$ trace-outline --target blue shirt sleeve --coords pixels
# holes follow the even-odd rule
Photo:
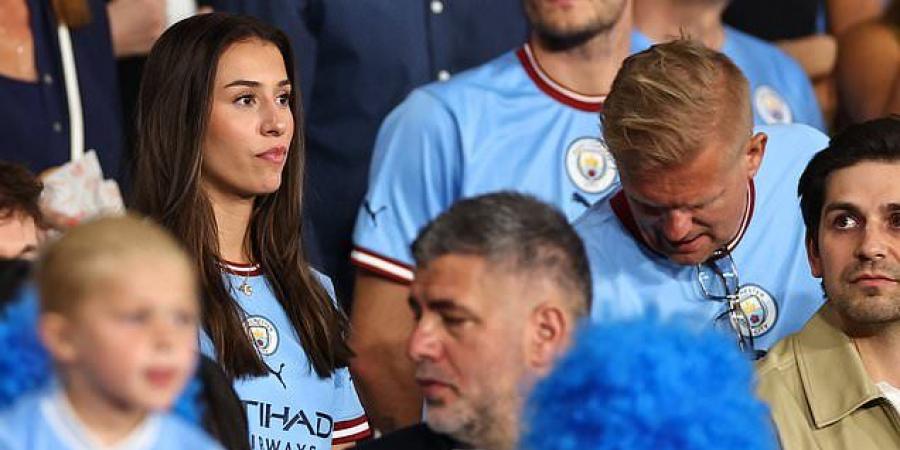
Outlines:
[[[457,200],[462,166],[458,128],[455,117],[446,106],[426,89],[420,89],[415,91],[386,118],[376,139],[368,192],[358,213],[354,234],[354,243],[357,250],[352,257],[356,265],[389,276],[392,269],[401,268],[411,269],[413,263],[410,246],[422,227]],[[402,281],[404,276],[396,276]]]

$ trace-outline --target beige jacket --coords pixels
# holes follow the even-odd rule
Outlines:
[[[783,449],[788,450],[822,449],[875,450],[900,449],[900,416],[870,379],[853,344],[847,336],[828,322],[823,316],[827,303],[805,326],[801,331],[779,342],[757,366],[758,395],[769,404]]]

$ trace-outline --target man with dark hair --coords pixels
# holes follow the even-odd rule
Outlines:
[[[32,258],[35,254],[39,242],[43,237],[42,225],[43,220],[39,204],[39,199],[43,186],[28,169],[21,165],[0,161],[0,258],[14,259],[19,258]]]
[[[802,330],[778,343],[758,366],[759,396],[768,402],[784,449],[877,449],[900,448],[900,318],[900,185],[896,181],[900,176],[900,117],[894,116],[852,126],[832,139],[830,145],[812,159],[801,177],[798,190],[806,231],[807,256],[814,276],[822,279],[826,302]]]
[[[511,450],[517,448],[522,403],[535,382],[549,372],[557,356],[566,348],[577,322],[588,313],[591,294],[590,273],[583,245],[563,215],[535,198],[514,193],[496,193],[460,201],[424,228],[412,246],[417,267],[408,302],[417,321],[406,350],[416,365],[416,379],[426,400],[425,423],[387,435],[363,449],[434,449],[477,448],[487,450]]]

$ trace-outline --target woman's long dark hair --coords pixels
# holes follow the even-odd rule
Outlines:
[[[201,186],[201,147],[210,116],[215,77],[220,56],[232,44],[253,39],[272,43],[281,51],[288,77],[294,87],[290,102],[296,125],[283,172],[281,186],[275,193],[256,197],[246,237],[246,245],[252,260],[260,266],[273,292],[289,318],[316,373],[321,377],[329,376],[335,368],[346,366],[352,353],[345,341],[348,319],[336,306],[308,267],[301,244],[301,204],[304,168],[303,131],[292,53],[288,39],[281,31],[248,17],[214,13],[192,17],[177,23],[162,35],[153,48],[146,62],[138,103],[133,208],[157,220],[181,239],[194,257],[202,278],[204,326],[216,349],[219,362],[230,377],[262,376],[269,372],[244,329],[242,313],[223,281],[217,226],[210,200]]]

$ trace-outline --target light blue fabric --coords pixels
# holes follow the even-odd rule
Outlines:
[[[541,86],[525,67],[540,72],[539,68],[525,62],[525,50],[508,53],[484,65],[457,75],[447,82],[429,84],[412,92],[383,122],[376,141],[367,195],[357,217],[354,235],[354,246],[407,266],[413,265],[409,246],[423,226],[459,199],[501,190],[514,190],[531,194],[557,207],[572,221],[590,205],[604,198],[616,189],[618,181],[613,161],[598,138],[601,134],[598,113],[600,101],[595,97],[549,93],[545,83]],[[593,110],[573,102],[572,98],[595,99]]]
[[[746,308],[755,336],[754,343],[757,350],[767,349],[781,338],[800,329],[824,301],[818,280],[811,276],[804,245],[805,232],[796,191],[799,176],[813,154],[827,146],[828,140],[823,134],[808,126],[796,125],[757,126],[757,131],[768,135],[768,143],[761,167],[754,180],[755,204],[746,232],[732,253],[740,280],[742,297],[749,301]],[[609,200],[595,206],[575,223],[576,230],[584,241],[590,262],[593,281],[592,319],[602,321],[634,317],[655,309],[664,317],[676,314],[694,318],[710,323],[726,309],[724,304],[704,298],[699,286],[696,267],[678,265],[651,251],[634,237],[613,210]]]
[[[753,109],[755,124],[760,125],[783,123],[801,123],[809,125],[822,131],[826,130],[823,116],[809,78],[795,60],[772,44],[732,28],[726,26],[724,43],[721,51],[732,60],[748,79],[750,86],[750,98]],[[649,48],[653,43],[647,36],[635,30],[632,34],[632,54]]]
[[[247,277],[246,281],[252,290],[252,295],[247,295],[237,289],[245,280],[245,276],[225,274],[225,282],[231,284],[230,292],[244,312],[245,323],[263,360],[272,371],[268,376],[235,380],[234,387],[245,408],[249,424],[251,449],[330,450],[333,440],[346,436],[350,429],[365,419],[365,414],[357,395],[348,368],[338,369],[326,378],[319,378],[313,369],[302,345],[284,310],[273,294],[265,277],[261,275]],[[201,351],[215,359],[215,350],[207,334],[201,333]],[[319,280],[333,298],[333,289],[328,277],[314,272]]]
[[[9,408],[0,413],[0,450],[59,450],[64,449],[83,450],[92,448],[91,440],[83,426],[67,407],[62,407],[58,397],[62,395],[55,383],[53,386],[37,391],[22,398]],[[148,417],[128,439],[127,449],[132,450],[220,450],[221,446],[200,430],[172,414],[155,414]]]

